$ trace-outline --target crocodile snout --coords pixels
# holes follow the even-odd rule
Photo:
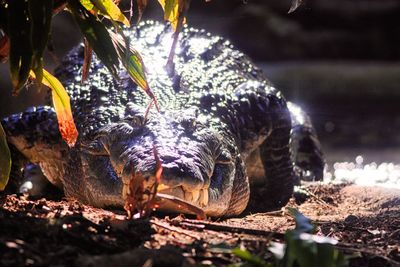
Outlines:
[[[108,156],[112,168],[122,184],[122,198],[126,199],[133,194],[142,203],[148,200],[150,195],[154,195],[155,185],[157,186],[157,192],[176,197],[205,210],[210,215],[219,216],[225,212],[229,204],[235,168],[233,161],[234,156],[226,148],[222,142],[223,138],[219,133],[211,130],[200,123],[192,123],[190,129],[187,129],[186,120],[170,114],[163,114],[166,116],[153,117],[147,121],[145,125],[138,125],[123,121],[108,126],[101,130],[97,140],[87,147],[94,149],[96,155]],[[161,175],[156,175],[161,166],[162,170]],[[160,206],[164,210],[171,210],[167,207]]]
[[[136,167],[133,160],[127,163],[124,169],[130,172],[123,172],[122,178],[123,184],[123,196],[125,200],[128,195],[132,195],[131,188],[142,188],[141,190],[146,193],[153,192],[155,186],[157,183],[157,192],[176,197],[199,207],[207,207],[209,198],[208,190],[210,183],[210,176],[200,169],[195,159],[191,159],[175,153],[166,153],[161,149],[161,156],[152,155],[141,161],[136,161]],[[142,197],[143,201],[147,201],[148,197],[145,193]],[[160,177],[156,176],[161,166],[162,169]],[[167,210],[171,210],[170,208],[161,206],[160,209]]]

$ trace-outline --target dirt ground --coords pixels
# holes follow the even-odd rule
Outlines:
[[[238,218],[202,221],[180,215],[176,216],[157,214],[149,218],[137,220],[126,220],[125,211],[98,209],[56,196],[39,199],[31,199],[22,195],[0,195],[0,266],[178,266],[209,265],[224,266],[241,261],[226,249],[236,247],[244,248],[268,261],[272,261],[272,256],[266,249],[270,241],[283,241],[285,231],[294,227],[294,221],[287,213],[285,209],[266,213],[251,214]],[[400,266],[400,191],[378,188],[369,188],[350,185],[313,185],[305,186],[305,193],[297,193],[288,205],[296,208],[311,219],[316,226],[318,234],[333,237],[339,240],[337,247],[346,254],[353,256],[349,266]]]

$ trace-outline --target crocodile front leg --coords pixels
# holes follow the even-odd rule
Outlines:
[[[293,162],[291,158],[290,143],[291,119],[290,114],[285,101],[274,88],[264,83],[253,81],[249,81],[244,83],[237,88],[236,93],[238,100],[235,109],[237,111],[236,116],[240,118],[238,127],[240,135],[242,156],[245,160],[253,151],[259,150],[259,157],[264,169],[264,180],[263,184],[252,187],[249,208],[253,211],[264,211],[284,206],[293,194],[294,182]]]
[[[98,207],[102,207],[117,206],[121,207],[125,204],[122,195],[122,181],[119,179],[112,166],[109,157],[105,155],[95,155],[85,152],[78,148],[72,148],[66,160],[68,162],[65,173],[65,177],[63,180],[64,191],[66,196],[74,198],[91,205]]]
[[[237,215],[241,214],[246,207],[249,201],[250,196],[250,192],[249,181],[246,171],[244,163],[241,158],[237,158],[236,165],[235,178],[233,182],[232,189],[232,196],[230,201],[228,210],[226,211],[225,216],[230,216]]]
[[[260,157],[264,167],[265,177],[265,185],[257,190],[253,190],[253,195],[257,194],[263,199],[258,203],[263,203],[263,205],[256,205],[255,210],[259,209],[259,211],[279,208],[286,205],[293,193],[295,179],[293,169],[293,163],[291,159],[291,154],[289,145],[291,128],[290,125],[290,114],[282,108],[282,111],[276,114],[276,118],[274,120],[274,128],[270,135],[260,146]],[[258,199],[256,195],[254,199]]]

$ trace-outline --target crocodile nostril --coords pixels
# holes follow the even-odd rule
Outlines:
[[[175,155],[171,154],[169,155],[164,155],[161,157],[161,161],[166,164],[171,163],[169,162],[174,162],[180,159],[181,156],[178,154]]]
[[[152,176],[150,175],[143,175],[143,178],[145,182],[149,182]]]

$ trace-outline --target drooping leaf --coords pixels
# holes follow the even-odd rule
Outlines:
[[[124,41],[120,35],[110,32],[114,45],[118,53],[119,58],[126,69],[130,76],[137,85],[143,89],[146,93],[155,103],[157,105],[154,95],[151,90],[147,82],[145,72],[144,64],[142,59],[140,55],[136,50],[129,46],[129,42]],[[128,46],[128,48],[125,47]]]
[[[164,11],[164,19],[170,22],[173,27],[175,32],[173,37],[173,41],[168,58],[166,66],[168,72],[172,73],[174,67],[173,60],[175,54],[176,46],[177,45],[180,31],[183,25],[186,21],[186,14],[188,10],[190,4],[190,0],[158,0]]]
[[[164,11],[164,18],[165,20],[170,22],[173,27],[175,31],[177,30],[179,25],[181,24],[181,25],[185,23],[184,11],[188,8],[187,3],[185,0],[158,0]]]
[[[10,151],[7,144],[6,137],[4,130],[1,124],[0,125],[0,191],[4,190],[8,182],[11,169],[11,156]]]
[[[81,84],[82,84],[87,80],[89,73],[90,66],[92,57],[92,48],[88,42],[87,39],[84,39],[84,60],[82,68],[82,75]]]
[[[303,4],[304,0],[292,0],[292,3],[290,8],[288,12],[288,13],[292,13],[293,12],[299,7]]]
[[[144,11],[147,6],[148,2],[148,0],[137,0],[138,10],[138,23],[141,19]]]
[[[94,4],[89,0],[79,0],[83,7],[84,7],[89,11],[90,11],[94,10]]]
[[[131,51],[130,49],[130,54],[125,58],[124,56],[122,61],[124,65],[128,71],[130,75],[140,87],[146,91],[146,92],[150,90],[146,78],[143,66],[143,62],[138,52],[132,49]]]
[[[109,33],[104,25],[92,14],[80,4],[79,0],[68,0],[68,5],[84,36],[87,40],[93,49],[93,50],[103,63],[109,70],[114,77],[118,78],[117,71],[119,63],[118,55],[112,41]]]
[[[143,66],[143,62],[138,52],[132,49],[129,52],[130,54],[126,56],[125,55],[121,57],[123,65],[125,66],[130,75],[137,84],[144,90],[149,94],[150,89],[148,84],[146,78]]]
[[[27,81],[32,63],[31,29],[28,7],[28,3],[24,0],[8,0],[7,16],[8,34],[10,41],[10,51],[9,58],[11,79],[13,87],[13,95],[17,94]]]
[[[43,68],[43,77],[42,82],[45,86],[49,87],[52,91],[52,99],[54,108],[56,112],[60,132],[62,137],[70,147],[74,146],[76,142],[78,136],[78,132],[75,125],[72,114],[70,103],[70,99],[62,84],[59,81],[59,80],[45,70]],[[30,75],[35,79],[35,74],[31,71]]]
[[[123,64],[132,78],[153,100],[156,104],[155,98],[148,85],[144,70],[143,62],[140,56],[134,49],[130,48],[128,39],[120,37],[122,32],[120,29],[119,34],[108,31],[102,23],[92,14],[82,6],[78,0],[69,0],[68,2],[69,6],[85,37],[93,49],[93,50],[103,63],[110,71],[117,80],[118,78],[117,71],[120,62]]]
[[[130,26],[130,25],[129,21],[121,11],[117,5],[111,0],[80,0],[81,4],[89,11],[91,11],[95,8],[103,15],[110,18],[111,20],[120,22],[126,25],[126,26]]]
[[[42,81],[43,75],[43,53],[50,35],[50,30],[51,22],[53,11],[53,0],[28,0],[29,15],[31,22],[31,29],[32,51],[33,55],[32,60],[32,69],[35,73],[37,82],[39,83]]]

